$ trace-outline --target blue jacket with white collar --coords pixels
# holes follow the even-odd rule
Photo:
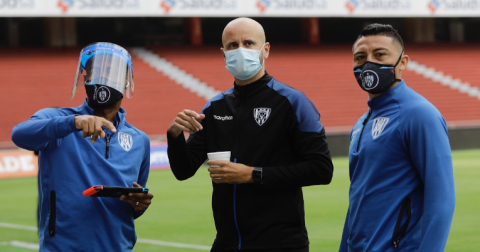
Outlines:
[[[369,101],[369,111],[360,118],[352,129],[349,153],[350,180],[349,205],[341,244],[340,251],[382,251],[443,251],[449,234],[455,206],[455,194],[451,150],[449,143],[446,123],[439,111],[426,99],[408,87],[402,80],[400,83],[383,94]]]
[[[12,132],[12,139],[19,147],[29,150],[39,150],[39,170],[38,179],[40,220],[39,221],[39,239],[40,251],[132,251],[136,238],[134,219],[142,213],[136,211],[127,203],[116,198],[86,197],[81,192],[94,185],[103,185],[131,187],[133,182],[137,182],[145,188],[149,172],[150,158],[150,141],[146,134],[126,122],[124,109],[120,108],[115,123],[117,130],[116,134],[106,129],[107,138],[99,138],[95,143],[91,143],[89,138],[83,138],[82,132],[75,128],[74,119],[75,115],[93,115],[93,109],[89,107],[85,101],[82,106],[56,109],[51,108],[38,111],[27,121],[16,125]]]

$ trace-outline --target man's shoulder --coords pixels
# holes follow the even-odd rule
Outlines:
[[[52,118],[58,116],[65,116],[76,115],[87,114],[86,112],[82,110],[81,106],[77,107],[57,107],[45,108],[41,109],[36,112],[35,111],[34,117],[45,118]]]
[[[276,91],[279,95],[283,97],[288,101],[289,105],[293,110],[292,110],[295,114],[295,118],[298,122],[300,126],[299,127],[302,132],[320,132],[323,127],[320,121],[320,114],[315,106],[307,96],[302,92],[288,85],[274,79],[267,85],[271,88]]]
[[[401,124],[408,129],[412,127],[416,129],[426,127],[430,127],[435,124],[439,126],[445,124],[445,121],[440,111],[426,98],[412,89],[408,87],[398,100]]]
[[[268,83],[269,88],[270,88],[276,92],[281,96],[285,98],[289,101],[291,105],[295,107],[302,106],[308,104],[310,105],[311,102],[307,96],[301,91],[291,86],[279,81],[275,79],[272,80],[272,81]]]
[[[268,86],[273,89],[279,92],[284,94],[295,95],[305,95],[301,91],[289,85],[277,80],[273,78],[271,82],[269,82]]]
[[[122,132],[130,134],[133,134],[133,136],[143,138],[148,144],[150,141],[150,140],[147,134],[129,123],[126,120],[123,128],[119,129],[119,134]]]
[[[424,118],[430,116],[436,116],[441,115],[439,111],[433,103],[432,103],[426,98],[417,92],[410,88],[408,88],[406,92],[402,97],[400,101],[400,108],[404,114],[407,114],[412,117],[422,117]]]
[[[212,105],[212,103],[218,102],[225,99],[226,96],[233,93],[233,87],[225,91],[219,93],[213,96],[206,104],[202,110],[202,112],[206,109]]]

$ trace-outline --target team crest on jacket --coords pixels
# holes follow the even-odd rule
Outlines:
[[[380,136],[389,120],[389,118],[385,117],[378,117],[373,120],[372,129],[372,135],[373,139],[375,139]]]
[[[271,108],[254,108],[254,118],[258,125],[261,126],[264,124],[269,117],[271,112]]]
[[[118,137],[118,141],[120,145],[124,150],[129,151],[132,147],[133,143],[133,139],[131,135],[123,132],[119,132]]]

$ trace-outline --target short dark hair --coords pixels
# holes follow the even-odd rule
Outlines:
[[[363,28],[356,40],[354,44],[362,37],[364,37],[374,35],[380,35],[390,37],[395,41],[397,41],[401,46],[402,50],[404,50],[404,44],[402,39],[397,30],[392,27],[391,25],[387,24],[382,24],[374,23],[368,25]]]

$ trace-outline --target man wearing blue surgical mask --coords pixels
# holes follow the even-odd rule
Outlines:
[[[260,25],[256,28],[262,32],[253,32],[256,30],[247,31],[249,26],[232,23],[225,29],[222,38],[223,48],[221,48],[225,58],[226,68],[235,78],[235,84],[242,86],[249,84],[261,78],[265,73],[265,59],[268,58],[270,48],[270,44],[266,41],[263,29]],[[248,34],[248,36],[240,37],[244,34]],[[252,23],[253,26],[256,23]]]
[[[451,152],[445,120],[437,109],[426,99],[407,86],[401,77],[409,62],[409,57],[404,54],[404,44],[398,32],[391,25],[371,24],[363,29],[353,46],[353,72],[358,85],[369,94],[368,111],[355,123],[350,136],[349,160],[350,178],[349,205],[339,252],[396,251],[444,251],[450,229],[455,206],[455,194]]]
[[[210,100],[200,113],[190,110],[182,110],[173,121],[167,133],[168,139],[168,153],[172,171],[178,180],[184,180],[192,177],[207,158],[207,152],[231,151],[231,160],[211,160],[207,162],[213,187],[212,206],[217,234],[211,251],[218,252],[245,251],[292,252],[309,252],[309,242],[305,223],[302,187],[311,185],[328,184],[332,180],[333,168],[323,126],[320,121],[320,115],[314,105],[303,93],[276,80],[265,71],[265,62],[269,55],[270,45],[265,39],[264,30],[258,22],[248,18],[238,18],[227,24],[222,35],[223,52],[226,68],[234,77],[233,87]],[[189,140],[185,141],[184,132],[190,132]]]

